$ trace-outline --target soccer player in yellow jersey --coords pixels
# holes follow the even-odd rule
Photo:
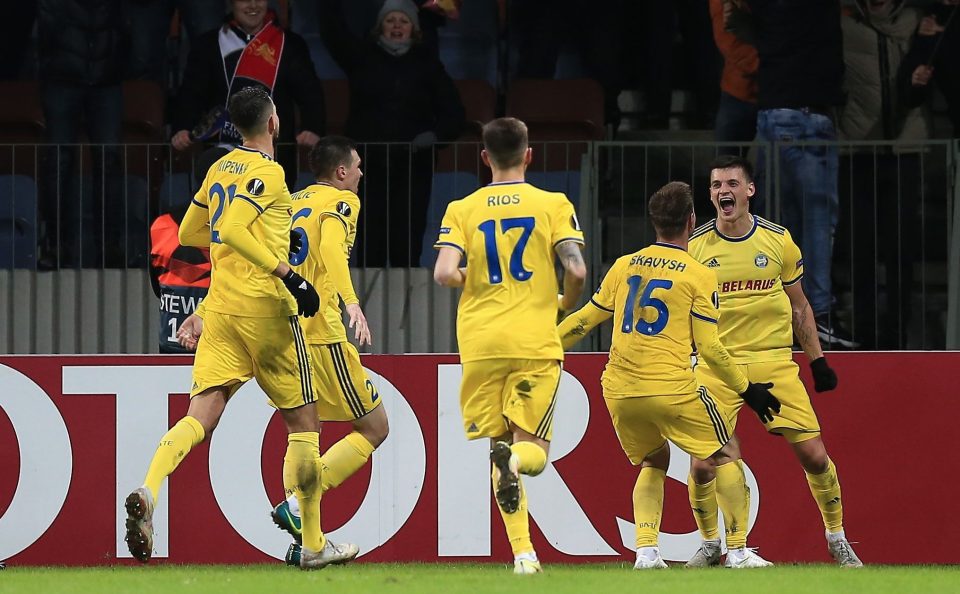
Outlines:
[[[293,195],[293,231],[299,235],[299,248],[291,255],[290,264],[319,290],[322,304],[320,315],[304,321],[303,327],[314,373],[314,385],[318,392],[317,411],[321,421],[351,421],[354,430],[329,448],[320,458],[322,492],[336,487],[362,467],[388,435],[388,419],[379,395],[361,364],[357,349],[348,341],[339,304],[342,299],[355,338],[360,346],[371,343],[370,332],[351,280],[348,261],[355,240],[360,204],[357,192],[362,175],[360,158],[353,141],[339,136],[325,136],[309,152],[309,161],[316,183]],[[270,512],[276,524],[288,532],[299,542],[301,538],[301,521],[296,497],[289,497]],[[299,545],[293,544],[287,562],[299,555]]]
[[[288,431],[288,445],[283,468],[284,488],[297,497],[304,515],[304,546],[300,567],[311,569],[351,559],[358,553],[355,545],[334,546],[320,531],[320,478],[319,432],[309,356],[296,313],[313,316],[321,303],[315,289],[286,264],[293,202],[284,182],[283,169],[273,160],[273,144],[279,131],[279,120],[271,97],[260,88],[249,88],[236,93],[228,103],[232,120],[243,135],[244,143],[212,165],[181,225],[179,238],[184,245],[211,246],[212,281],[205,305],[205,328],[197,349],[188,414],[164,435],[149,467],[144,485],[126,497],[126,540],[133,556],[146,563],[152,552],[152,511],[163,480],[172,473],[189,451],[214,430],[230,397],[243,383],[254,377],[279,410]]]
[[[795,338],[809,358],[817,392],[834,390],[838,380],[822,353],[813,313],[801,288],[804,261],[788,230],[749,213],[749,202],[755,191],[750,163],[741,157],[723,156],[711,166],[711,200],[717,212],[716,219],[698,228],[690,239],[690,254],[717,274],[721,315],[719,323],[720,336],[741,372],[750,379],[759,378],[775,383],[774,393],[783,405],[779,412],[762,420],[769,432],[783,436],[791,446],[805,472],[809,487],[822,515],[830,554],[843,567],[863,566],[845,537],[842,522],[842,500],[836,467],[830,459],[820,435],[820,427],[808,395],[798,375],[799,368],[792,360],[791,346]],[[694,567],[718,563],[720,550],[713,485],[690,483],[690,500],[705,543],[690,562]],[[734,428],[741,403],[734,392],[722,384],[712,363],[703,361],[695,368],[699,381],[713,394]]]
[[[695,224],[692,193],[688,184],[672,181],[650,196],[648,210],[657,234],[657,242],[635,253],[622,256],[611,267],[590,302],[564,320],[558,328],[565,348],[571,347],[589,331],[612,316],[614,320],[610,357],[601,379],[604,399],[622,447],[632,464],[641,466],[633,493],[637,553],[634,569],[667,568],[657,546],[669,452],[668,439],[700,462],[697,480],[714,483],[721,505],[734,521],[728,525],[728,567],[739,568],[765,567],[771,564],[746,547],[746,528],[749,511],[749,493],[742,467],[731,458],[728,444],[733,429],[728,419],[720,415],[711,390],[698,385],[690,360],[691,345],[695,340],[703,357],[712,363],[723,383],[762,415],[780,406],[764,384],[751,383],[733,363],[717,334],[718,307],[715,275],[687,253],[687,240]]]
[[[463,287],[457,315],[457,335],[463,371],[459,397],[467,439],[490,438],[493,487],[514,555],[514,572],[522,575],[542,571],[530,539],[527,500],[519,474],[537,475],[545,468],[552,431],[552,420],[563,355],[556,327],[558,284],[553,261],[558,255],[564,269],[564,290],[559,307],[572,310],[582,291],[586,269],[580,250],[584,240],[572,205],[564,194],[543,191],[523,181],[532,156],[525,123],[513,118],[499,118],[484,125],[482,160],[492,171],[492,184],[448,205],[435,246],[439,251],[433,278],[442,286]],[[459,266],[465,258],[466,268]]]

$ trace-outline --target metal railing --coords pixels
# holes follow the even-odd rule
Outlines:
[[[168,145],[70,146],[0,145],[0,353],[155,353],[159,331],[158,302],[150,288],[148,252],[149,223],[160,213],[185,207],[197,189],[196,154],[175,153]],[[958,145],[947,140],[921,143],[844,143],[829,145],[839,151],[838,185],[840,209],[833,254],[834,312],[853,334],[878,349],[891,344],[885,333],[894,320],[895,348],[960,348],[960,230]],[[361,145],[362,170],[360,230],[352,261],[354,282],[375,335],[372,352],[453,352],[458,293],[432,283],[433,237],[447,204],[490,181],[476,142],[417,150],[395,143]],[[650,244],[654,235],[646,214],[646,198],[668,180],[691,182],[700,223],[714,216],[708,195],[709,163],[721,152],[740,152],[760,161],[757,178],[760,214],[781,223],[787,184],[779,159],[784,147],[778,145],[680,142],[574,142],[536,143],[528,181],[546,189],[568,193],[587,234],[587,259],[594,287],[615,257]],[[287,145],[277,152],[293,191],[311,182],[303,150]],[[606,348],[609,333],[599,332],[581,346],[582,350]],[[891,295],[898,304],[896,316],[890,318]],[[804,143],[814,150],[826,144]]]

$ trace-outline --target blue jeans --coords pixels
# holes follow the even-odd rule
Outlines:
[[[839,211],[837,186],[839,164],[835,130],[832,120],[825,115],[803,109],[770,109],[759,111],[757,119],[757,140],[775,143],[773,160],[775,192],[770,196],[779,196],[781,211],[780,223],[789,229],[804,254],[804,289],[815,315],[830,313],[832,303],[831,282],[831,266],[833,239]],[[759,183],[764,177],[765,156],[760,152],[757,169],[758,197],[765,196]],[[760,212],[762,204],[755,200],[755,212]]]

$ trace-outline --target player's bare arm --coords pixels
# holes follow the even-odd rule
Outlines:
[[[434,271],[434,279],[439,285],[449,287],[461,287],[465,284],[466,276],[466,269],[459,268],[462,257],[462,253],[458,250],[454,248],[445,246],[440,248]]]
[[[801,283],[797,282],[789,286],[785,286],[784,290],[790,300],[792,313],[792,325],[795,338],[810,360],[813,361],[823,356],[822,350],[817,331],[814,315],[802,288]]]
[[[557,329],[559,333],[564,350],[571,348],[597,326],[611,317],[613,314],[596,306],[592,302],[588,302],[579,310],[566,317]]]
[[[571,310],[576,306],[584,287],[587,273],[586,266],[581,251],[582,247],[580,243],[573,241],[565,241],[558,244],[555,248],[557,254],[565,271],[563,282],[564,287],[563,298],[560,303],[563,310]]]
[[[838,379],[835,372],[828,364],[821,347],[812,310],[803,292],[800,282],[783,288],[791,301],[792,317],[792,323],[794,335],[808,357],[814,380],[815,388],[818,393],[835,389],[838,383]]]

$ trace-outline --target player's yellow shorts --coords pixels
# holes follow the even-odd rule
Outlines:
[[[351,421],[364,416],[381,404],[380,396],[361,364],[359,354],[355,346],[347,341],[330,344],[309,344],[315,388],[317,392],[317,413],[321,421]]]
[[[314,401],[309,355],[297,316],[264,318],[239,316],[208,311],[204,317],[203,331],[197,349],[193,370],[193,383],[190,393],[192,397],[212,387],[223,386],[228,387],[230,397],[245,382],[253,377],[278,409],[292,409]]]
[[[489,359],[464,363],[460,394],[460,401],[465,431],[468,439],[500,437],[510,432],[508,422],[546,441],[551,441],[554,406],[562,368],[560,360]]]
[[[692,394],[617,398],[603,397],[623,450],[632,464],[639,465],[646,456],[660,448],[669,440],[691,456],[702,460],[710,457],[727,443],[733,433],[733,428],[723,416],[707,390],[701,386]]]
[[[753,383],[770,382],[774,384],[770,391],[781,403],[781,413],[775,413],[772,421],[764,424],[769,433],[781,434],[789,441],[793,443],[813,438],[820,434],[820,426],[808,394],[799,376],[799,366],[792,360],[781,360],[737,365],[741,372]],[[702,361],[694,369],[698,382],[707,388],[710,394],[714,396],[732,427],[736,426],[737,416],[744,403],[741,397],[717,377]]]

